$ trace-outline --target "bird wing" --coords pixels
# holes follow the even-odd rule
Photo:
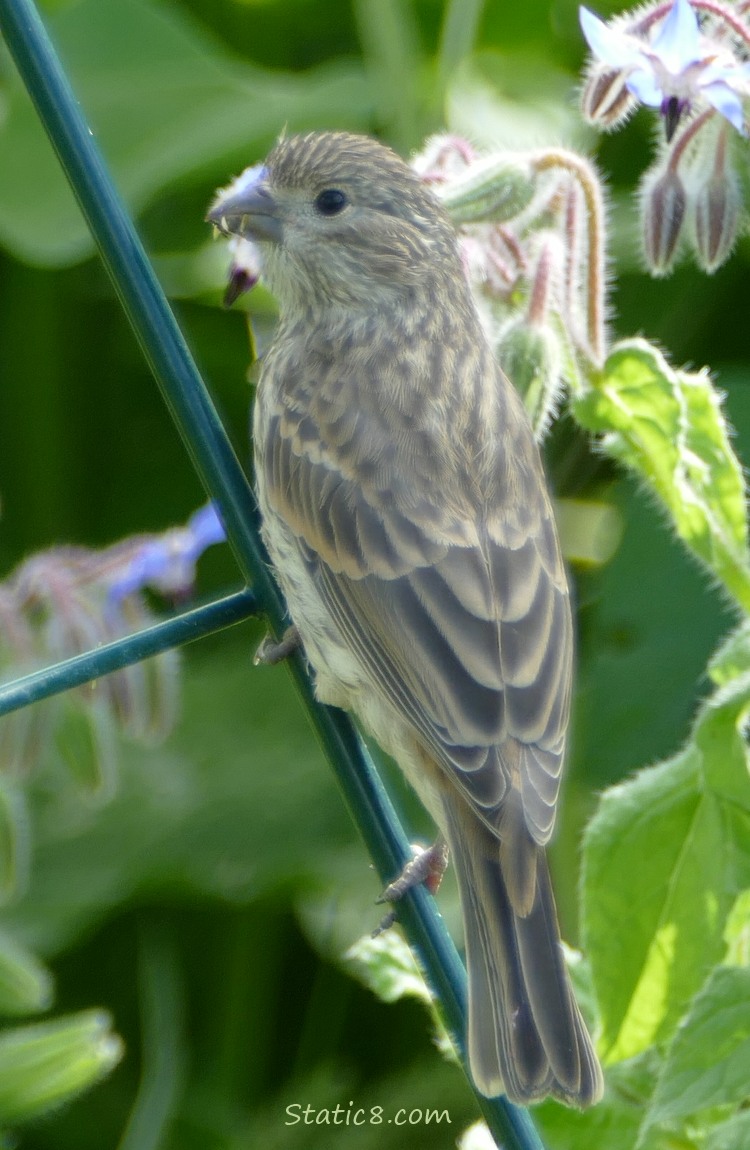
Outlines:
[[[568,592],[551,511],[543,486],[540,468],[529,499],[503,514],[463,517],[448,510],[441,492],[400,499],[393,480],[387,489],[368,488],[328,443],[317,442],[309,420],[290,420],[287,413],[276,412],[266,429],[263,467],[265,496],[295,534],[308,569],[334,621],[378,690],[405,719],[434,757],[450,773],[480,817],[497,831],[501,805],[510,786],[521,799],[524,819],[534,841],[543,845],[552,832],[562,765],[571,680],[572,634]]]

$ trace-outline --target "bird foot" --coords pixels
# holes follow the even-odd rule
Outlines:
[[[257,649],[253,660],[255,665],[274,665],[284,660],[302,645],[301,638],[296,626],[290,625],[285,631],[280,641],[276,641],[269,634],[265,637]]]
[[[439,887],[448,864],[448,846],[440,837],[430,848],[413,848],[414,856],[404,867],[400,875],[388,885],[377,900],[378,904],[386,902],[398,902],[408,891],[423,883],[433,896]],[[376,937],[391,926],[397,917],[395,909],[389,912],[373,932],[372,937]]]

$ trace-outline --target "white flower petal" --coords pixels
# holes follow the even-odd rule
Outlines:
[[[612,28],[597,17],[582,5],[579,9],[579,19],[582,31],[591,50],[597,58],[607,65],[617,69],[630,67],[640,59],[641,53],[632,38],[625,33]]]
[[[674,0],[672,7],[653,42],[652,49],[660,58],[665,68],[675,76],[679,75],[700,58],[701,52],[699,27],[695,12],[688,0]]]
[[[660,108],[664,98],[664,93],[652,70],[644,67],[640,67],[633,70],[626,79],[626,86],[640,102],[649,106]]]
[[[706,84],[700,83],[701,95],[742,135],[746,135],[745,120],[742,102],[734,90],[725,82],[720,80]]]

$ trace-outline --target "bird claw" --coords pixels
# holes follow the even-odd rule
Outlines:
[[[284,660],[302,645],[301,638],[296,626],[292,625],[285,630],[281,640],[277,641],[267,634],[257,649],[253,661],[255,665],[274,665]]]
[[[448,846],[440,837],[430,848],[414,848],[414,856],[404,867],[400,875],[388,885],[376,901],[378,905],[387,902],[397,902],[416,886],[423,884],[433,896],[437,892],[448,863]],[[395,909],[389,912],[373,932],[371,937],[376,937],[392,926],[397,916]]]

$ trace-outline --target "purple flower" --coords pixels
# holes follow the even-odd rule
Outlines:
[[[665,118],[667,139],[671,138],[682,115],[696,106],[709,105],[722,116],[742,135],[746,134],[743,101],[750,92],[750,65],[732,55],[726,40],[702,34],[695,11],[688,0],[675,0],[652,39],[638,29],[651,24],[642,15],[639,23],[605,23],[583,6],[579,10],[581,28],[594,55],[606,66],[624,72],[627,89],[642,103],[659,109]]]
[[[185,527],[172,529],[159,536],[152,537],[143,542],[130,556],[125,566],[120,569],[110,583],[108,596],[111,603],[116,603],[147,586],[169,596],[179,598],[189,593],[194,583],[196,561],[209,546],[226,540],[226,535],[214,503],[209,503],[194,514]]]
[[[223,303],[225,307],[229,307],[241,296],[253,288],[259,280],[262,266],[260,249],[252,240],[235,237],[227,245],[232,257],[232,261],[230,267],[228,284],[223,297]]]
[[[207,217],[213,220],[219,232],[231,236],[228,246],[232,259],[227,287],[223,299],[224,306],[228,307],[257,284],[260,277],[262,263],[260,246],[250,237],[233,235],[228,229],[223,214],[224,209],[230,216],[242,203],[244,196],[263,180],[267,170],[260,164],[246,168],[228,187],[218,192]]]

